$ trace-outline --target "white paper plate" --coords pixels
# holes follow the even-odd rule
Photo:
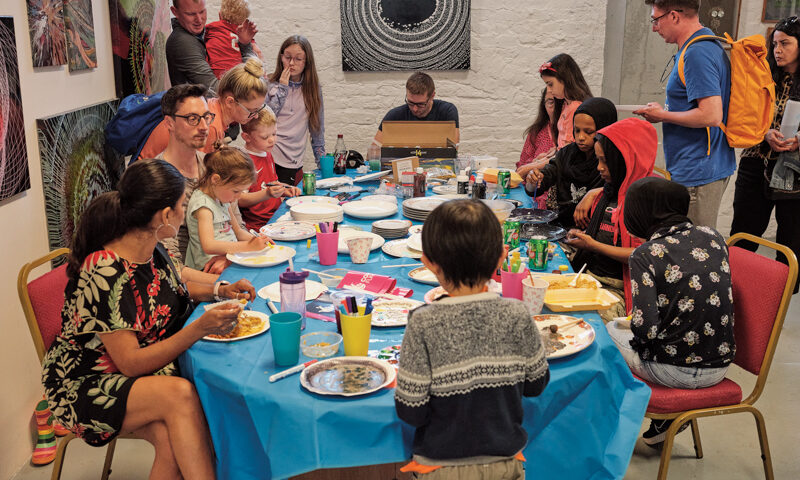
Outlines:
[[[304,203],[328,203],[338,205],[338,199],[333,197],[319,196],[300,196],[287,199],[285,203],[288,207],[292,207],[299,204]]]
[[[316,180],[316,187],[323,189],[328,189],[336,186],[348,184],[352,184],[354,180],[350,177],[346,176],[339,177],[334,177]]]
[[[535,325],[542,337],[542,340],[545,344],[547,358],[552,359],[559,358],[575,354],[583,350],[591,345],[595,338],[595,331],[591,324],[585,321],[568,327],[564,330],[559,329],[555,346],[547,348],[549,340],[544,337],[551,338],[549,332],[543,332],[543,329],[549,328],[550,324],[561,325],[571,321],[577,320],[579,318],[565,315],[553,315],[545,314],[543,315],[534,315]]]
[[[369,250],[374,250],[380,248],[386,242],[381,236],[370,232],[350,230],[349,229],[343,230],[340,229],[338,244],[338,253],[349,254],[349,249],[347,245],[346,240],[350,238],[363,237],[368,237],[372,238],[372,244]]]
[[[269,316],[266,314],[261,312],[249,310],[250,311],[246,311],[246,315],[249,315],[259,317],[263,322],[262,328],[258,331],[243,336],[232,338],[216,338],[207,336],[203,337],[203,340],[211,341],[216,342],[230,342],[237,341],[256,336],[261,334],[267,331],[270,327]]]
[[[368,394],[379,390],[391,384],[396,379],[396,368],[386,361],[368,357],[348,356],[350,357],[337,357],[318,362],[306,368],[301,372],[300,379],[301,386],[311,392],[323,395],[332,395],[349,397]],[[375,381],[374,384],[348,392],[342,391],[341,382],[343,376],[341,371],[353,368],[362,368],[379,372],[383,378],[382,382]]]
[[[421,253],[423,250],[421,237],[421,233],[419,234],[415,234],[411,235],[408,239],[407,246],[408,248],[416,251]]]
[[[309,222],[299,221],[286,221],[282,222],[277,222],[265,225],[260,229],[260,233],[268,236],[274,240],[285,241],[296,241],[314,237],[316,232],[314,224]]]
[[[439,282],[435,275],[426,267],[419,267],[409,272],[409,277],[413,280],[422,283],[430,285],[439,285]]]
[[[383,252],[387,254],[395,257],[419,259],[422,257],[422,252],[409,249],[407,243],[409,239],[399,239],[397,240],[393,240],[385,243],[382,247]]]
[[[373,302],[374,309],[372,313],[372,326],[379,327],[395,327],[407,325],[408,319],[408,311],[425,304],[417,300],[407,299],[405,300],[382,300]]]
[[[343,205],[344,213],[355,218],[368,219],[375,219],[388,217],[397,213],[398,208],[396,203],[392,203],[366,200],[347,202]]]
[[[380,201],[397,204],[397,197],[391,195],[379,194],[374,195],[369,195],[363,196],[359,199],[362,200]]]
[[[330,189],[331,192],[340,193],[353,193],[362,191],[363,189],[362,187],[353,185],[340,185],[342,186],[332,187]]]
[[[279,282],[274,282],[258,290],[257,295],[264,299],[268,299],[276,303],[280,303],[280,289]],[[306,301],[314,300],[320,295],[327,290],[327,287],[322,283],[310,280],[305,280],[306,294]]]
[[[228,260],[238,265],[249,267],[267,267],[277,265],[287,261],[291,257],[295,256],[296,252],[293,248],[280,245],[273,245],[272,247],[256,252],[248,252],[228,254],[226,256]]]
[[[386,170],[384,171],[380,171],[357,177],[352,181],[356,182],[360,182],[374,180],[390,174],[393,172],[390,170]]]

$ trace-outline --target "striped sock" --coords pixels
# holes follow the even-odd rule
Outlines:
[[[45,465],[50,463],[55,459],[56,453],[56,442],[55,433],[52,424],[52,416],[46,400],[42,400],[37,405],[35,412],[38,434],[38,439],[32,455],[32,463],[35,465]]]

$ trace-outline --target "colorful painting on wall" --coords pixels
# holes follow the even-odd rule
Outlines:
[[[82,70],[96,67],[97,63],[91,0],[64,0],[64,18],[68,49],[68,62],[70,71]]]
[[[340,0],[342,51],[342,70],[347,71],[437,70],[466,70],[470,68],[470,0]]]
[[[63,15],[63,0],[27,0],[28,14],[28,21],[30,33],[33,64],[34,67],[40,67],[62,65],[66,64],[66,36]]]
[[[114,100],[73,111],[37,120],[37,128],[41,158],[43,184],[49,243],[51,249],[70,246],[73,233],[81,214],[92,199],[104,192],[114,189],[124,169],[124,159],[106,145],[104,131],[105,125],[117,111],[118,101]]]
[[[170,85],[165,52],[166,41],[171,32],[169,0],[109,0],[115,76],[117,97],[121,98],[136,93],[151,94],[168,89]]]
[[[16,47],[13,17],[0,17],[0,200],[13,196],[30,188],[30,182],[20,89],[18,61]]]

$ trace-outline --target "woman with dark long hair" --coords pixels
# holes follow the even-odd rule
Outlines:
[[[780,132],[787,100],[800,101],[800,19],[796,15],[778,22],[769,41],[767,57],[776,87],[776,102],[773,122],[764,139],[759,145],[746,149],[742,153],[735,184],[734,211],[731,233],[744,232],[759,236],[763,235],[769,223],[771,214],[774,208],[777,224],[777,242],[790,247],[796,256],[800,256],[800,174],[784,167],[785,164],[793,164],[795,168],[800,168],[800,160],[798,156],[798,135],[786,138]],[[750,241],[738,244],[755,252],[757,245]],[[785,257],[778,252],[778,260],[786,263]],[[798,282],[794,287],[794,293],[798,292]],[[775,169],[780,162],[781,168]]]
[[[178,375],[176,358],[203,336],[229,332],[236,324],[240,306],[227,304],[210,310],[183,329],[183,323],[193,311],[192,300],[210,300],[216,297],[252,299],[256,291],[246,279],[227,285],[183,284],[171,259],[159,240],[175,235],[184,218],[185,179],[175,167],[163,160],[142,160],[131,165],[119,181],[118,190],[102,194],[90,203],[80,220],[68,260],[62,328],[46,355],[43,364],[43,382],[50,409],[60,423],[91,445],[103,446],[122,433],[131,432],[155,445],[155,457],[150,478],[214,478],[213,454],[204,414],[193,385]]]
[[[318,167],[320,157],[325,154],[324,135],[324,114],[322,94],[313,53],[310,43],[303,35],[293,35],[285,40],[279,50],[275,72],[269,77],[270,83],[268,94],[269,104],[276,114],[279,127],[273,153],[277,174],[280,181],[290,185],[298,185],[302,179],[303,157],[309,132],[311,137],[311,144],[315,161]]]
[[[557,119],[557,145],[559,149],[574,141],[573,132],[573,116],[575,111],[582,102],[593,95],[578,65],[570,55],[562,53],[555,56],[540,66],[539,71],[541,77],[547,87],[547,91],[553,95],[556,101],[553,117]]]

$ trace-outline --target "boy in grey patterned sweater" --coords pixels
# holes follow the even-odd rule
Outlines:
[[[459,200],[447,202],[434,210],[427,218],[422,236],[423,261],[450,295],[411,312],[403,341],[395,398],[398,417],[416,427],[413,448],[414,460],[403,470],[417,472],[421,478],[524,478],[520,453],[528,440],[523,426],[522,396],[538,396],[549,381],[549,372],[541,339],[525,306],[517,300],[500,298],[497,294],[486,292],[486,284],[505,256],[500,227],[495,215],[480,201]]]

